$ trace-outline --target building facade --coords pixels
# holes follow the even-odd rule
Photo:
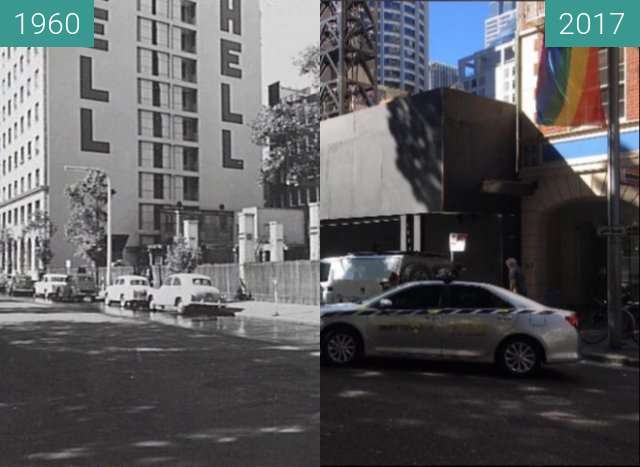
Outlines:
[[[251,143],[249,121],[257,114],[261,103],[260,13],[257,1],[218,2],[183,0],[145,0],[122,2],[95,1],[95,43],[93,48],[2,48],[0,67],[2,79],[2,165],[0,214],[4,231],[11,239],[3,255],[3,270],[34,271],[40,266],[34,260],[35,239],[23,237],[22,228],[34,210],[47,211],[58,229],[51,242],[54,257],[52,265],[57,268],[73,257],[74,249],[64,238],[64,226],[68,218],[68,204],[64,191],[66,187],[84,175],[65,171],[65,165],[94,167],[107,173],[113,182],[113,232],[126,245],[114,252],[114,258],[122,257],[130,263],[141,247],[159,242],[167,213],[180,202],[187,209],[238,210],[245,206],[262,204],[262,190],[256,182],[261,165],[260,149]],[[83,260],[74,258],[75,266]]]
[[[431,61],[433,62],[429,62],[429,75],[430,89],[434,89],[444,87],[453,87],[458,81],[458,69],[454,66],[442,63]]]
[[[485,21],[485,33],[484,38],[485,48],[490,47],[514,40],[516,29],[516,2],[512,0],[510,1],[495,1],[489,2],[489,7],[490,11],[489,16]]]
[[[516,69],[515,42],[514,40],[483,49],[459,60],[458,65],[458,71],[461,89],[470,93],[511,103],[516,103]]]
[[[428,2],[418,2],[390,1],[386,0],[374,4],[378,19],[378,82],[379,86],[402,89],[410,94],[421,92],[429,89],[429,82],[428,59],[429,55],[428,40]]]
[[[553,305],[585,307],[606,296],[606,238],[597,235],[598,226],[607,225],[607,125],[594,125],[573,128],[540,126],[536,129],[540,134],[540,143],[523,149],[521,164],[521,177],[539,186],[532,196],[524,197],[522,203],[522,260],[529,291],[532,296]],[[639,203],[637,181],[640,139],[639,124],[639,59],[638,48],[620,48],[620,116],[621,164],[625,173],[635,174],[635,178],[623,179],[621,187],[623,225],[637,228]],[[536,105],[535,91],[544,30],[544,4],[540,2],[523,2],[519,6],[521,57],[521,95],[522,111],[535,122]],[[623,238],[623,280],[638,294],[638,240],[637,232]],[[600,66],[601,92],[606,115],[608,103],[608,76],[607,49],[600,49]]]

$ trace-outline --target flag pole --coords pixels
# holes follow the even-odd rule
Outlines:
[[[521,137],[520,132],[520,125],[521,93],[521,45],[519,32],[520,14],[520,7],[516,3],[515,47],[515,65],[516,69],[515,80],[516,91],[515,96],[516,116],[515,127],[515,170],[516,176],[519,176],[521,163],[521,156],[520,141]]]
[[[611,234],[613,226],[621,226],[620,199],[620,152],[619,117],[619,57],[620,49],[611,46],[608,50],[608,117],[609,122],[608,129],[607,199],[608,205],[608,222],[610,234],[607,238],[607,290],[609,346],[612,350],[622,346],[621,329],[621,236]]]

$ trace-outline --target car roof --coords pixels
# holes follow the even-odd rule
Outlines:
[[[192,273],[176,273],[178,274],[173,274],[169,277],[188,278],[195,278],[206,279],[211,280],[211,278],[205,275]]]
[[[122,275],[117,278],[118,279],[141,279],[148,280],[148,278],[144,276],[138,275]]]

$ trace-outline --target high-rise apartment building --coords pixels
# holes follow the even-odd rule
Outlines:
[[[458,81],[458,67],[438,62],[429,62],[429,75],[430,89],[445,88],[454,86]]]
[[[459,60],[458,69],[461,88],[470,93],[511,103],[516,103],[516,66],[514,41],[483,49]]]
[[[489,16],[485,21],[485,46],[486,48],[498,45],[513,40],[515,36],[516,24],[516,2],[512,0],[510,1],[495,1],[489,2],[489,7],[490,11]]]
[[[388,1],[379,1],[375,6],[378,19],[378,84],[382,87],[401,89],[410,93],[422,92],[429,89],[428,59],[429,55],[428,44],[428,2]]]
[[[95,1],[95,44],[93,48],[2,48],[0,62],[2,120],[1,124],[0,214],[3,236],[2,268],[28,272],[40,267],[35,259],[36,238],[25,238],[21,229],[36,210],[47,211],[58,229],[52,240],[53,266],[60,266],[73,257],[74,247],[66,241],[63,230],[69,214],[65,187],[84,175],[65,171],[65,165],[96,167],[110,175],[113,188],[113,233],[123,247],[114,249],[114,259],[123,256],[130,261],[143,246],[161,241],[160,234],[171,222],[178,202],[185,211],[214,210],[234,210],[262,204],[262,190],[258,183],[262,151],[251,143],[249,123],[259,111],[261,100],[260,14],[258,2],[248,1],[171,0]]]

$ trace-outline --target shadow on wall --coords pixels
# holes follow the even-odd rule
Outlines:
[[[396,167],[410,184],[415,198],[427,207],[429,211],[439,211],[441,207],[443,168],[442,161],[440,123],[442,112],[442,106],[439,99],[432,99],[426,102],[424,110],[420,111],[416,108],[415,99],[399,98],[387,104],[390,113],[389,127],[397,145],[397,152]]]

